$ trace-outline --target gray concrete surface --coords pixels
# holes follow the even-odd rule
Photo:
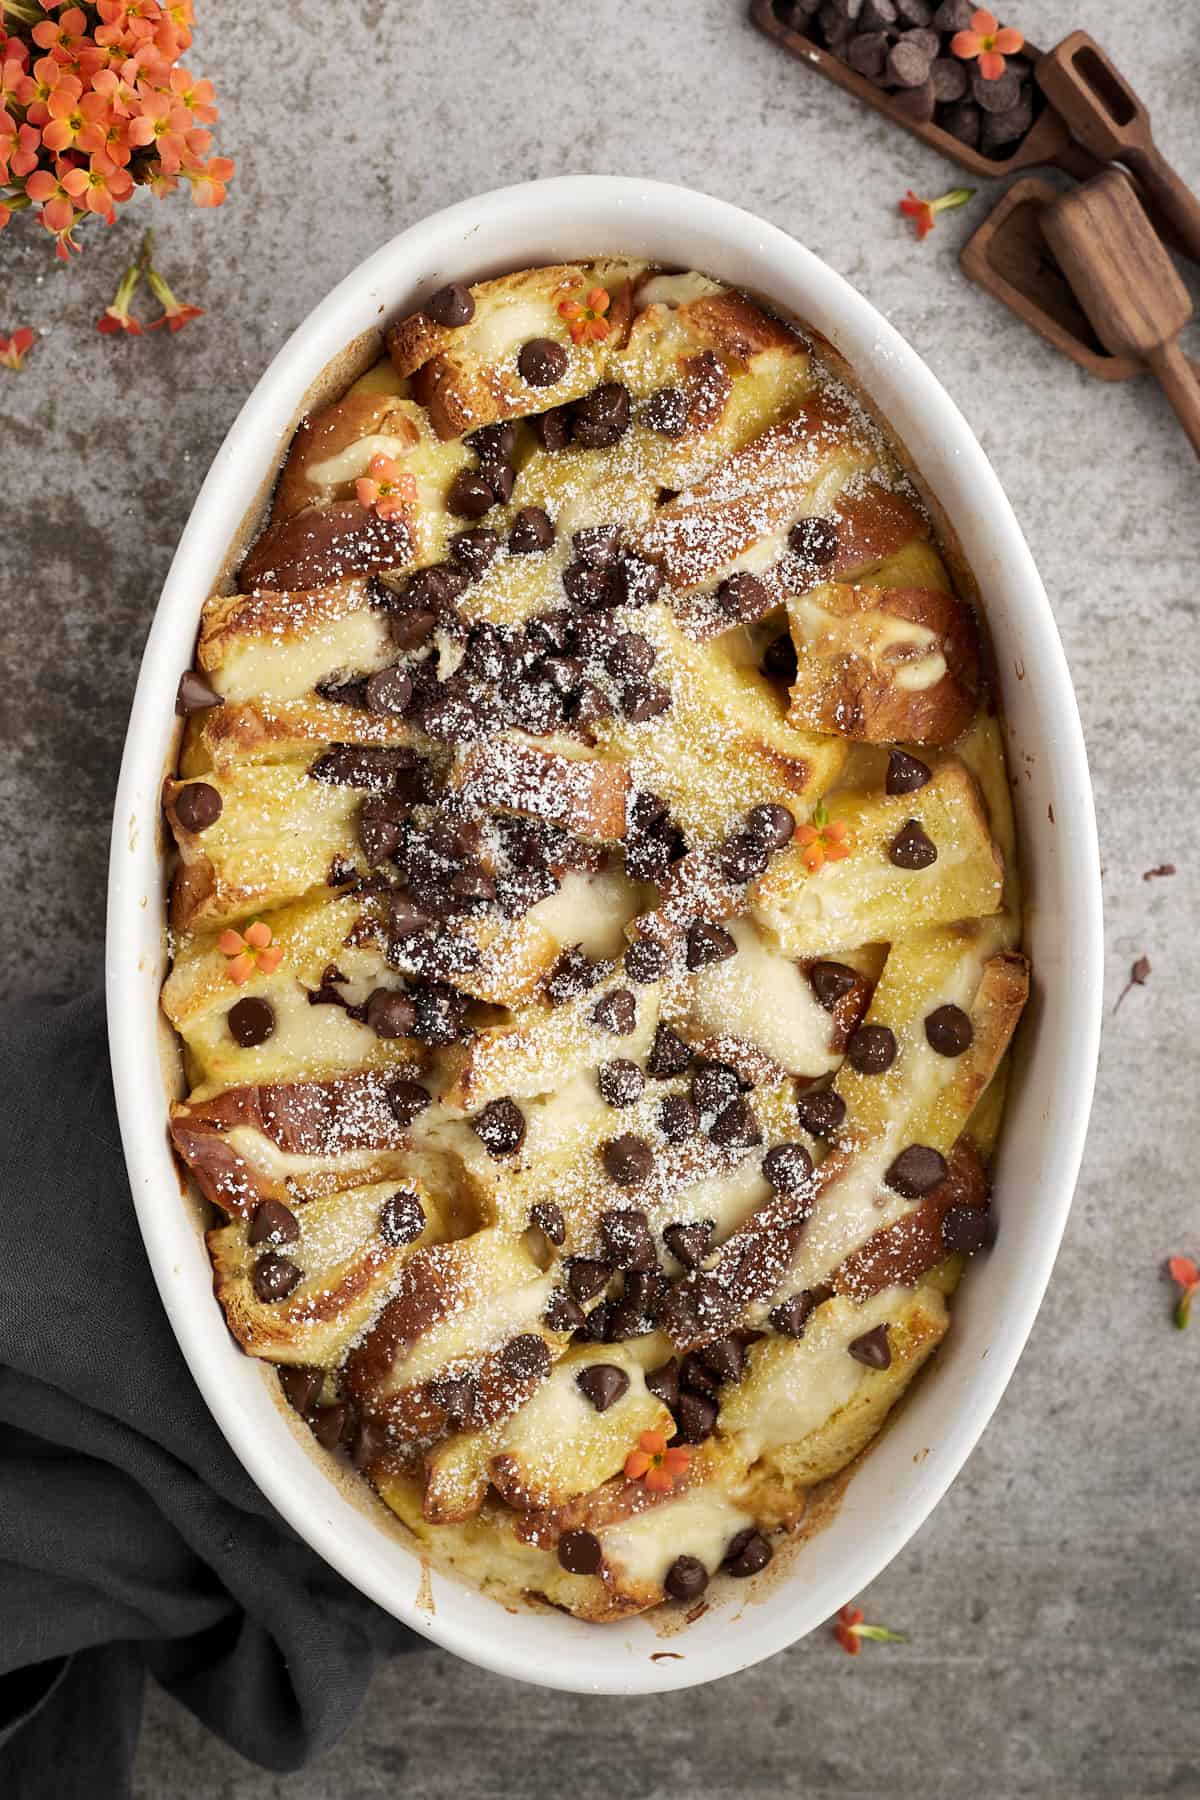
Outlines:
[[[0,763],[4,975],[73,984],[98,969],[109,802],[136,664],[161,580],[204,469],[247,391],[291,327],[342,274],[394,231],[451,200],[505,181],[571,171],[654,173],[743,203],[792,232],[845,273],[912,339],[971,419],[1008,489],[1051,593],[1080,694],[1098,797],[1105,867],[1109,1022],[1090,1147],[1066,1245],[1029,1349],[996,1419],[951,1495],[866,1600],[870,1615],[908,1633],[910,1643],[847,1659],[822,1632],[761,1668],[706,1692],[624,1704],[532,1692],[433,1654],[384,1673],[344,1742],[306,1775],[280,1780],[250,1768],[161,1696],[150,1701],[139,1769],[140,1800],[365,1800],[372,1795],[633,1797],[726,1800],[762,1796],[1107,1800],[1200,1796],[1198,1473],[1200,1331],[1173,1333],[1159,1265],[1172,1250],[1200,1254],[1196,919],[1197,468],[1162,398],[1143,380],[1112,390],[1089,381],[961,279],[955,253],[988,204],[982,196],[919,247],[895,211],[899,194],[953,186],[955,171],[774,52],[746,25],[742,0],[504,0],[454,8],[432,0],[299,0],[272,8],[203,0],[192,66],[215,79],[223,107],[218,146],[239,161],[230,203],[214,215],[146,203],[64,272],[30,230],[0,237],[0,331],[30,321],[47,334],[19,379],[0,372],[0,617],[5,754]],[[1041,43],[1086,22],[1150,103],[1167,152],[1200,185],[1197,9],[1094,0],[1080,17],[1044,0],[1021,0],[1012,17]],[[171,282],[209,315],[179,338],[110,343],[91,329],[149,213]],[[1150,982],[1110,1012],[1133,958],[1151,958]],[[1176,877],[1144,883],[1142,871],[1170,860]]]

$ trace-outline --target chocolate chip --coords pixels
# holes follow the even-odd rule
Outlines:
[[[579,561],[573,561],[563,570],[562,579],[564,590],[574,605],[586,611],[605,611],[613,604],[610,591],[610,579],[607,571],[590,567]]]
[[[393,642],[399,649],[410,650],[418,648],[426,642],[433,632],[437,622],[437,615],[432,608],[411,604],[395,610],[389,620],[389,631]]]
[[[798,662],[794,644],[789,634],[781,633],[768,644],[761,659],[760,668],[764,675],[791,685],[797,680]]]
[[[550,453],[561,451],[571,440],[571,418],[570,407],[563,405],[529,419],[528,423],[535,438],[543,450]]]
[[[736,1534],[727,1547],[723,1561],[723,1566],[727,1573],[738,1578],[746,1578],[758,1573],[770,1563],[773,1553],[770,1543],[755,1527],[748,1527]]]
[[[645,1213],[635,1208],[616,1208],[604,1211],[600,1216],[599,1223],[604,1257],[609,1264],[620,1270],[647,1271],[657,1267],[657,1257]]]
[[[941,1236],[944,1245],[948,1251],[971,1255],[988,1246],[991,1234],[991,1216],[985,1207],[956,1206],[948,1209],[941,1219]]]
[[[802,1337],[816,1305],[815,1296],[810,1292],[805,1290],[789,1296],[769,1313],[769,1321],[776,1331],[785,1336],[798,1339]]]
[[[337,1403],[316,1409],[310,1421],[310,1427],[315,1438],[322,1447],[331,1452],[337,1449],[347,1428],[349,1417],[349,1409],[345,1404]]]
[[[952,1004],[945,1004],[935,1009],[925,1018],[925,1034],[930,1046],[938,1053],[946,1057],[957,1057],[964,1053],[973,1040],[973,1027],[968,1014],[961,1008]]]
[[[871,34],[888,31],[897,26],[897,11],[893,0],[863,0],[856,23],[859,32]]]
[[[709,1583],[709,1574],[704,1564],[697,1557],[687,1554],[680,1554],[668,1569],[663,1582],[664,1592],[671,1599],[684,1604],[697,1600],[706,1590]]]
[[[901,26],[924,29],[930,28],[933,9],[932,0],[894,0],[898,20]]]
[[[597,1071],[597,1083],[603,1098],[613,1107],[625,1107],[635,1104],[644,1091],[645,1077],[638,1065],[629,1059],[619,1058],[601,1064]]]
[[[409,1191],[397,1190],[383,1205],[379,1214],[378,1227],[379,1234],[385,1244],[391,1247],[400,1247],[416,1241],[423,1233],[426,1222],[424,1212],[418,1197]]]
[[[227,1013],[227,1022],[231,1036],[240,1047],[251,1048],[266,1042],[274,1033],[276,1021],[274,1009],[266,1000],[255,997],[246,997],[235,1003]]]
[[[856,1361],[873,1370],[885,1370],[890,1367],[892,1358],[887,1325],[882,1324],[849,1342],[848,1352]]]
[[[553,1201],[537,1202],[529,1211],[530,1224],[540,1230],[552,1245],[560,1246],[564,1243],[566,1233],[565,1220],[561,1207]]]
[[[180,789],[175,796],[174,809],[178,823],[186,831],[196,833],[201,832],[213,825],[221,815],[223,808],[222,797],[215,787],[205,781],[193,781]]]
[[[567,1279],[571,1294],[578,1301],[584,1301],[593,1297],[608,1285],[612,1272],[607,1264],[597,1259],[589,1258],[573,1258],[570,1264]]]
[[[500,504],[506,503],[511,496],[515,485],[516,472],[511,464],[503,462],[489,462],[480,466],[479,473],[480,478],[487,483],[496,502]]]
[[[581,1370],[576,1377],[576,1384],[598,1413],[603,1413],[626,1393],[630,1384],[629,1377],[625,1370],[613,1364],[594,1364]]]
[[[670,709],[672,702],[670,690],[662,684],[651,682],[631,682],[622,688],[620,700],[622,713],[630,723],[640,723],[659,716]]]
[[[653,1395],[673,1410],[678,1403],[680,1391],[678,1359],[672,1358],[664,1364],[645,1372],[644,1377],[645,1386]]]
[[[879,81],[885,76],[889,46],[889,37],[885,30],[859,31],[849,42],[846,49],[845,58],[849,66],[872,81]]]
[[[255,1261],[252,1276],[252,1284],[255,1295],[261,1302],[269,1304],[281,1301],[290,1295],[302,1279],[302,1270],[288,1258],[268,1252]]]
[[[601,384],[575,404],[573,415],[572,434],[574,442],[583,448],[607,448],[618,442],[628,429],[631,421],[631,405],[629,390],[620,382],[607,382]]]
[[[595,1003],[591,1015],[592,1022],[603,1031],[620,1036],[628,1036],[635,1030],[637,1021],[637,1003],[634,995],[629,989],[620,988],[611,991]]]
[[[980,108],[972,101],[964,100],[949,104],[944,109],[940,122],[943,129],[968,148],[976,148],[980,143],[982,128],[982,114]]]
[[[175,703],[176,716],[185,716],[200,710],[205,710],[223,703],[223,698],[197,670],[187,670],[181,675],[178,685]]]
[[[735,884],[743,884],[755,879],[764,872],[770,859],[770,850],[763,840],[747,832],[728,838],[721,848],[719,858],[721,871],[727,880]]]
[[[390,899],[388,907],[387,924],[389,942],[398,944],[424,930],[431,922],[431,915],[407,894],[399,894]]]
[[[1020,98],[1020,77],[1013,68],[1008,68],[996,79],[986,79],[976,65],[969,74],[972,98],[985,114],[1003,114],[1017,104]]]
[[[543,653],[560,656],[567,651],[570,643],[572,626],[572,616],[566,608],[558,608],[534,615],[527,623],[525,629],[527,639]]]
[[[452,562],[443,562],[417,571],[408,581],[400,598],[401,608],[429,608],[438,613],[448,611],[470,583],[465,569]]]
[[[576,945],[563,951],[555,963],[544,985],[544,993],[552,1005],[562,1005],[582,994],[595,985],[604,973],[605,965],[594,961],[585,954],[580,946]]]
[[[885,1185],[905,1198],[916,1199],[928,1193],[945,1181],[948,1172],[945,1160],[935,1148],[922,1145],[910,1145],[897,1156],[884,1175]]]
[[[385,1422],[368,1418],[360,1418],[355,1426],[350,1453],[354,1467],[360,1471],[365,1470],[387,1452],[390,1444],[390,1435]]]
[[[691,1269],[699,1266],[711,1252],[715,1221],[711,1219],[675,1223],[667,1226],[663,1232],[663,1243],[684,1267]]]
[[[444,1411],[447,1425],[458,1428],[472,1415],[478,1398],[477,1386],[469,1376],[436,1378],[428,1383],[428,1393],[431,1400]]]
[[[660,1129],[670,1144],[677,1145],[690,1139],[699,1130],[700,1116],[693,1102],[683,1095],[671,1095],[662,1101],[659,1114]]]
[[[289,1404],[301,1415],[308,1413],[314,1406],[324,1384],[325,1372],[322,1368],[302,1365],[282,1366],[278,1370],[280,1385]]]
[[[543,551],[553,544],[555,537],[555,527],[543,507],[527,506],[519,509],[515,516],[508,539],[508,551],[513,554],[528,554]]]
[[[592,1532],[582,1529],[576,1529],[564,1533],[559,1540],[557,1548],[558,1560],[563,1569],[572,1574],[591,1575],[599,1571],[603,1562],[603,1551],[599,1540]]]
[[[415,1118],[431,1104],[431,1095],[427,1089],[415,1081],[398,1076],[387,1084],[386,1095],[389,1106],[398,1123],[402,1126],[410,1125]]]
[[[886,1071],[896,1059],[898,1045],[894,1034],[887,1026],[870,1024],[860,1026],[852,1035],[846,1047],[846,1056],[852,1067],[864,1076],[876,1076]]]
[[[380,987],[372,992],[367,1001],[366,1023],[379,1038],[387,1040],[403,1039],[412,1035],[416,1020],[416,1006],[406,992]]]
[[[716,589],[716,601],[723,615],[729,620],[747,623],[756,620],[772,607],[772,598],[764,583],[750,571],[738,571],[723,580]]]
[[[809,1186],[813,1172],[812,1157],[803,1145],[792,1142],[773,1146],[763,1158],[762,1173],[772,1188],[786,1197],[795,1197],[805,1193]]]
[[[642,410],[642,420],[649,429],[671,438],[681,437],[687,430],[689,415],[689,405],[687,395],[680,387],[667,386],[657,390],[649,396]]]
[[[413,683],[408,673],[397,664],[371,674],[365,685],[364,697],[367,711],[373,714],[402,715],[409,705],[413,691]]]
[[[497,533],[490,528],[478,527],[453,534],[448,541],[448,549],[451,556],[467,573],[472,579],[479,579],[487,569],[497,553],[499,541]]]
[[[892,841],[888,851],[889,859],[895,866],[912,871],[923,870],[937,861],[937,848],[916,819],[910,819]]]
[[[761,1142],[762,1135],[756,1115],[748,1102],[739,1099],[724,1109],[707,1132],[713,1143],[725,1148],[749,1148]]]
[[[787,807],[776,803],[755,805],[746,815],[745,822],[747,831],[766,846],[769,851],[782,850],[791,840],[795,831],[795,818]]]
[[[647,1061],[648,1072],[657,1078],[663,1079],[682,1073],[692,1061],[693,1053],[689,1045],[669,1027],[659,1024]]]
[[[916,43],[905,37],[892,46],[888,56],[886,70],[888,80],[897,88],[917,88],[924,84],[929,76],[931,57],[923,43]]]
[[[461,900],[469,902],[486,902],[494,899],[496,892],[496,880],[479,859],[471,859],[455,872],[450,881],[450,891]]]
[[[520,350],[517,361],[520,375],[529,386],[540,388],[552,386],[561,380],[567,369],[569,360],[568,352],[562,344],[548,338],[535,338],[525,343]]]
[[[501,1367],[510,1380],[518,1382],[527,1382],[536,1377],[541,1378],[550,1372],[551,1360],[548,1347],[543,1338],[535,1333],[523,1333],[512,1339],[506,1344],[500,1354]]]
[[[462,283],[454,282],[440,288],[423,303],[422,311],[437,324],[447,328],[455,328],[463,326],[473,318],[475,311],[475,302],[468,288]]]
[[[455,477],[446,496],[447,509],[454,515],[476,519],[489,511],[497,501],[492,487],[482,474],[468,469],[462,469]]]
[[[654,1168],[654,1153],[645,1139],[634,1134],[624,1134],[605,1143],[602,1150],[602,1160],[609,1178],[618,1185],[626,1187],[639,1185],[648,1179]]]
[[[931,20],[932,27],[941,32],[953,33],[970,28],[972,15],[976,9],[974,0],[942,0]]]
[[[471,1121],[472,1126],[488,1153],[494,1158],[499,1159],[512,1154],[519,1149],[525,1138],[526,1124],[522,1110],[511,1097],[502,1097],[490,1101]]]
[[[417,1007],[417,1017],[413,1035],[420,1041],[432,1047],[443,1047],[456,1041],[464,1031],[466,1004],[464,996],[437,983],[413,991]]]
[[[482,464],[494,464],[512,461],[517,442],[515,425],[510,421],[498,421],[478,428],[465,436],[464,442],[476,452]]]
[[[575,557],[587,566],[596,569],[606,569],[610,567],[617,555],[620,547],[621,535],[620,527],[612,523],[580,528],[572,536],[572,549]]]
[[[576,1301],[565,1290],[557,1289],[550,1295],[543,1317],[545,1323],[552,1330],[563,1332],[576,1332],[586,1323],[586,1315]]]
[[[624,966],[625,973],[630,979],[639,984],[653,983],[661,977],[666,963],[665,952],[661,946],[648,939],[639,939],[630,945],[625,955]]]
[[[1003,155],[1012,153],[1003,147],[1011,146],[1031,128],[1033,121],[1033,89],[1024,83],[1019,97],[1013,105],[999,112],[982,112],[980,147],[984,154],[991,156],[999,152]]]
[[[247,1242],[252,1247],[264,1243],[279,1245],[296,1241],[300,1235],[299,1224],[293,1212],[281,1202],[273,1198],[265,1198],[255,1206],[247,1236]]]
[[[893,750],[889,756],[885,786],[886,793],[891,797],[916,791],[928,783],[932,777],[932,770],[917,758],[899,750]]]
[[[687,1444],[699,1444],[711,1436],[716,1424],[718,1409],[715,1401],[703,1394],[690,1390],[680,1394],[676,1414],[678,1439]]]
[[[808,564],[821,568],[835,563],[839,549],[838,529],[831,519],[821,516],[810,516],[799,519],[790,529],[788,541],[790,551]]]
[[[739,1337],[728,1335],[708,1344],[700,1350],[699,1357],[704,1366],[719,1382],[735,1384],[741,1380],[745,1369],[745,1346]]]
[[[833,1088],[815,1088],[798,1093],[796,1099],[797,1116],[802,1127],[814,1137],[825,1138],[838,1130],[844,1121],[846,1113],[846,1103]]]
[[[656,660],[656,650],[649,640],[639,633],[622,633],[615,638],[604,656],[605,666],[612,675],[622,680],[633,680],[648,675]]]
[[[686,962],[687,968],[693,972],[716,962],[726,960],[737,954],[737,944],[733,937],[720,926],[710,921],[698,919],[690,927],[687,935]]]
[[[706,1063],[696,1071],[691,1082],[691,1093],[693,1101],[701,1113],[717,1113],[739,1097],[740,1085],[736,1072],[725,1064],[715,1063]]]
[[[930,70],[935,99],[939,104],[955,102],[965,99],[968,89],[968,75],[964,62],[953,56],[940,56],[933,61]]]
[[[665,582],[665,574],[655,563],[627,552],[613,564],[611,571],[611,604],[615,606],[623,605],[640,608],[656,600]]]
[[[825,1010],[832,1012],[841,998],[854,989],[859,980],[858,972],[849,966],[833,961],[822,959],[815,962],[808,971],[810,984],[819,1003]]]

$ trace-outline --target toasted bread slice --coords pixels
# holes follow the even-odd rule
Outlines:
[[[592,843],[619,842],[625,835],[629,772],[621,762],[591,757],[583,747],[557,739],[552,749],[516,733],[506,733],[460,752],[449,774],[449,784],[468,806],[518,814],[557,826]]]

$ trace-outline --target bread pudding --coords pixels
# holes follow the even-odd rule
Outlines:
[[[178,684],[183,743],[163,800],[176,849],[164,1009],[181,1041],[188,1096],[172,1108],[172,1142],[218,1219],[208,1234],[216,1296],[242,1349],[277,1366],[283,1394],[326,1453],[351,1463],[419,1543],[422,1554],[506,1601],[546,1602],[601,1623],[666,1603],[694,1613],[714,1576],[755,1577],[815,1510],[812,1496],[863,1452],[950,1327],[948,1303],[969,1258],[993,1239],[988,1167],[1003,1112],[1003,1061],[1028,993],[1007,772],[970,572],[838,353],[815,333],[709,277],[610,258],[446,286],[386,329],[358,380],[294,432],[264,526],[232,580],[205,604],[194,665]]]

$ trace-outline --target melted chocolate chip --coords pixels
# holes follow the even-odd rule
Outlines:
[[[773,1189],[786,1197],[794,1197],[804,1194],[808,1189],[813,1172],[812,1158],[806,1148],[798,1143],[783,1143],[772,1147],[763,1158],[762,1173]]]
[[[567,369],[569,360],[568,352],[563,345],[554,340],[546,338],[535,338],[525,343],[520,350],[517,361],[519,373],[527,385],[538,388],[550,387],[561,380]]]
[[[472,1127],[488,1152],[493,1158],[499,1159],[515,1153],[524,1141],[526,1130],[525,1118],[520,1108],[512,1098],[506,1096],[492,1100],[471,1120]]]
[[[529,1216],[531,1225],[540,1230],[551,1244],[557,1247],[564,1243],[566,1233],[565,1220],[561,1207],[554,1202],[544,1201],[535,1204],[530,1210]]]
[[[719,1382],[735,1384],[741,1380],[745,1370],[745,1347],[741,1339],[731,1334],[707,1344],[699,1353],[702,1364]]]
[[[945,1180],[948,1172],[945,1160],[935,1148],[922,1145],[910,1145],[898,1155],[889,1167],[884,1176],[885,1185],[903,1197],[913,1199],[918,1198],[930,1192]]]
[[[668,1249],[684,1267],[691,1269],[699,1266],[711,1252],[715,1221],[710,1219],[669,1224],[663,1231],[663,1241]]]
[[[718,1408],[714,1400],[693,1390],[680,1393],[676,1414],[678,1439],[686,1444],[699,1444],[711,1436],[716,1424]]]
[[[252,1276],[252,1284],[255,1295],[263,1304],[272,1304],[287,1299],[302,1279],[302,1270],[288,1258],[267,1252],[255,1261]]]
[[[223,699],[202,674],[195,670],[187,670],[180,676],[175,703],[176,716],[186,716],[197,711],[206,710],[223,703]]]
[[[399,649],[412,650],[420,647],[429,639],[437,623],[437,616],[433,609],[412,602],[398,608],[390,615],[389,630],[393,642]]]
[[[938,1053],[950,1059],[963,1055],[973,1040],[973,1028],[969,1015],[960,1007],[949,1003],[935,1009],[925,1019],[925,1032],[928,1043]]]
[[[776,1331],[785,1336],[798,1339],[802,1337],[816,1305],[815,1296],[805,1289],[790,1296],[770,1312],[769,1321]]]
[[[708,1136],[713,1143],[724,1148],[749,1148],[761,1142],[762,1134],[753,1108],[744,1100],[738,1099],[722,1111],[709,1129]]]
[[[175,796],[174,808],[178,824],[187,832],[198,833],[210,827],[220,818],[223,808],[222,797],[215,787],[205,781],[193,781],[180,789]]]
[[[257,1047],[267,1041],[274,1033],[276,1021],[274,1009],[264,998],[248,997],[240,1000],[231,1007],[227,1015],[227,1022],[231,1036],[241,1048]]]
[[[524,1382],[543,1377],[549,1373],[551,1361],[548,1347],[543,1338],[535,1333],[523,1333],[512,1339],[505,1345],[500,1355],[501,1368],[510,1380]]]
[[[661,683],[642,681],[635,681],[626,684],[621,690],[620,703],[622,714],[631,723],[642,723],[659,716],[670,709],[672,702],[671,691]]]
[[[721,871],[727,880],[735,884],[743,884],[757,878],[766,870],[770,857],[769,845],[749,832],[732,836],[722,845],[719,858]]]
[[[771,851],[782,850],[791,840],[795,831],[795,818],[786,806],[774,803],[756,805],[747,813],[745,821],[747,831],[766,846]]]
[[[337,1449],[346,1431],[349,1421],[349,1409],[344,1403],[338,1403],[317,1408],[309,1423],[314,1437],[322,1447],[331,1452]]]
[[[720,926],[708,920],[698,919],[690,926],[687,937],[686,956],[686,967],[693,972],[716,962],[726,960],[737,954],[736,940]]]
[[[416,1005],[406,992],[380,987],[373,991],[367,1001],[366,1023],[379,1038],[387,1040],[403,1039],[412,1035],[416,1021]]]
[[[557,1289],[550,1295],[543,1317],[545,1324],[552,1330],[562,1332],[574,1332],[585,1326],[586,1316],[582,1308],[565,1290]]]
[[[634,680],[648,675],[656,660],[656,650],[649,640],[639,633],[623,633],[616,637],[606,651],[604,658],[605,666],[612,675],[622,680]]]
[[[634,1134],[624,1134],[605,1143],[602,1150],[602,1159],[608,1177],[617,1185],[627,1187],[639,1185],[648,1179],[654,1167],[654,1152],[645,1139]]]
[[[793,642],[789,634],[781,633],[769,643],[763,653],[760,665],[762,673],[770,678],[784,682],[790,686],[795,683],[798,672],[798,660]]]
[[[637,1021],[637,1003],[634,994],[628,989],[621,988],[611,991],[596,1002],[591,1014],[592,1022],[603,1031],[620,1036],[628,1036],[635,1030]]]
[[[398,1076],[389,1082],[385,1091],[389,1106],[398,1123],[404,1128],[431,1104],[431,1096],[428,1090],[416,1081]]]
[[[819,1004],[827,1011],[832,1012],[840,999],[855,988],[859,979],[858,972],[847,965],[834,961],[821,959],[813,963],[809,970],[809,980]]]
[[[603,1563],[603,1551],[599,1540],[592,1532],[582,1529],[576,1529],[564,1533],[559,1540],[557,1548],[558,1561],[563,1569],[571,1574],[592,1575],[599,1571]]]
[[[600,1217],[599,1222],[604,1258],[612,1266],[621,1270],[643,1271],[655,1267],[657,1263],[656,1253],[645,1213],[635,1208],[619,1208],[605,1210]]]
[[[660,1128],[669,1143],[677,1145],[688,1140],[700,1129],[700,1115],[694,1103],[684,1095],[670,1095],[662,1101],[659,1114]]]
[[[324,1384],[325,1372],[322,1368],[302,1365],[282,1366],[278,1370],[280,1385],[288,1402],[294,1410],[303,1415],[309,1412],[315,1404]]]
[[[947,1250],[968,1255],[973,1254],[989,1246],[991,1239],[991,1215],[986,1207],[956,1206],[948,1209],[941,1219],[941,1238]]]
[[[799,1123],[811,1135],[818,1138],[825,1138],[838,1130],[844,1121],[846,1113],[846,1103],[833,1088],[815,1088],[802,1091],[796,1096],[796,1107]]]
[[[386,1422],[364,1417],[359,1419],[355,1427],[350,1452],[354,1468],[363,1471],[385,1454],[390,1444],[390,1436]]]
[[[514,554],[528,554],[547,550],[555,541],[555,528],[549,516],[544,509],[536,506],[527,506],[519,509],[515,516],[508,539],[508,551]]]
[[[623,1108],[635,1104],[644,1091],[645,1079],[643,1072],[634,1061],[623,1058],[617,1058],[601,1064],[597,1071],[597,1083],[602,1096],[611,1106]]]
[[[661,946],[648,939],[638,939],[626,951],[624,966],[626,975],[638,984],[653,983],[661,977],[666,963],[665,952]]]
[[[630,1385],[629,1377],[623,1368],[612,1364],[594,1364],[580,1371],[576,1377],[576,1384],[598,1413],[603,1413],[626,1393]]]
[[[491,485],[481,472],[463,469],[455,477],[446,496],[446,504],[449,511],[458,517],[477,518],[488,512],[496,502],[496,496]]]
[[[611,605],[624,605],[639,609],[657,599],[665,582],[664,572],[654,563],[630,553],[625,553],[618,558],[611,569]]]
[[[850,1342],[848,1346],[849,1353],[856,1361],[873,1370],[885,1370],[890,1367],[892,1357],[887,1324],[881,1324]]]
[[[918,790],[928,783],[933,775],[929,767],[918,759],[900,750],[893,750],[889,756],[885,786],[888,796],[897,796]]]
[[[670,1599],[683,1603],[695,1601],[705,1592],[709,1583],[709,1574],[704,1564],[694,1556],[681,1553],[667,1571],[663,1584],[665,1593]]]
[[[255,1206],[247,1236],[247,1242],[252,1247],[265,1243],[280,1245],[297,1241],[300,1235],[299,1224],[293,1212],[281,1202],[273,1198],[265,1198]]]
[[[607,382],[601,384],[575,404],[573,413],[572,432],[573,441],[584,449],[608,448],[617,443],[629,428],[631,420],[631,404],[629,390],[619,382]]]
[[[854,1069],[865,1076],[875,1076],[884,1073],[893,1063],[897,1054],[897,1043],[894,1033],[886,1026],[868,1024],[860,1026],[853,1034],[846,1047],[846,1058]]]
[[[772,598],[764,583],[750,571],[737,571],[721,582],[716,591],[716,600],[721,613],[729,620],[745,623],[754,622],[772,607]]]
[[[916,819],[910,819],[892,841],[888,851],[889,859],[895,866],[911,871],[919,871],[932,865],[937,859],[937,848]]]
[[[496,532],[490,528],[476,527],[451,535],[448,544],[449,553],[456,563],[460,565],[473,580],[481,577],[490,565],[498,551],[499,540]]]
[[[468,288],[463,283],[455,282],[441,287],[425,301],[422,311],[437,324],[445,328],[458,328],[469,322],[475,314],[475,302]]]
[[[478,1396],[477,1386],[470,1376],[436,1378],[428,1383],[429,1398],[444,1411],[447,1424],[453,1427],[461,1425],[472,1416]]]
[[[377,715],[402,715],[410,703],[413,691],[412,678],[398,664],[371,674],[365,685],[364,698],[367,711]]]
[[[679,1364],[677,1359],[673,1358],[663,1364],[644,1373],[644,1381],[648,1391],[673,1410],[678,1403],[680,1391],[679,1372]]]
[[[562,952],[553,967],[544,985],[545,996],[554,1005],[561,1005],[589,990],[602,977],[605,965],[594,961],[585,954],[580,946],[576,945]]]
[[[391,1247],[403,1246],[418,1240],[425,1228],[425,1215],[418,1196],[400,1189],[384,1203],[380,1212],[378,1224],[379,1234],[385,1244]]]
[[[680,438],[687,429],[689,417],[689,405],[687,395],[680,387],[666,385],[650,395],[641,412],[642,421],[650,429],[670,438]]]
[[[577,1301],[584,1301],[594,1297],[608,1285],[612,1272],[607,1264],[595,1258],[573,1258],[570,1264],[567,1277],[571,1294]]]
[[[701,1113],[715,1113],[721,1111],[740,1095],[740,1084],[736,1072],[727,1065],[719,1063],[706,1063],[697,1070],[691,1081],[691,1093],[693,1101]]]
[[[560,451],[568,445],[571,435],[571,415],[569,406],[560,406],[528,420],[531,431],[543,450],[552,453]]]
[[[790,529],[788,541],[790,551],[807,563],[819,568],[832,564],[836,560],[839,544],[837,529],[832,520],[824,517],[814,516],[798,520]]]
[[[647,1061],[647,1068],[650,1074],[660,1079],[669,1078],[686,1070],[693,1058],[693,1053],[689,1045],[669,1027],[659,1024]]]
[[[722,1567],[733,1577],[746,1578],[758,1573],[770,1563],[773,1553],[770,1543],[755,1527],[748,1527],[735,1535],[726,1549]]]

